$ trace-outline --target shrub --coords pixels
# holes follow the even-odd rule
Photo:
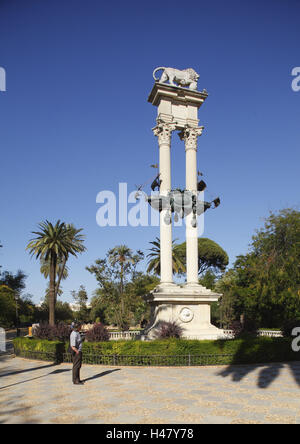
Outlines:
[[[33,336],[36,338],[45,340],[49,340],[53,339],[53,333],[54,327],[45,322],[41,322],[37,327],[36,325],[33,331]]]
[[[39,339],[50,340],[59,340],[64,342],[68,341],[71,333],[71,328],[65,324],[61,322],[53,326],[49,325],[48,323],[44,322],[45,323],[40,323],[40,325],[36,327],[35,328],[33,333],[35,337]]]
[[[16,355],[26,357],[30,359],[32,358],[36,358],[40,360],[52,361],[58,362],[62,362],[62,358],[64,351],[64,344],[59,341],[51,341],[43,339],[37,339],[31,338],[20,337],[13,339],[14,350]]]
[[[284,337],[292,337],[292,332],[295,327],[300,327],[300,321],[299,319],[295,319],[293,320],[289,320],[285,321],[281,329],[282,333]]]
[[[97,363],[97,356],[102,355],[112,355],[119,356],[123,355],[138,356],[178,356],[190,354],[194,356],[211,355],[223,355],[222,364],[243,364],[277,362],[295,361],[299,361],[300,357],[300,352],[293,352],[291,345],[291,338],[282,338],[261,337],[257,338],[253,338],[230,340],[202,340],[170,339],[147,341],[127,341],[83,342],[83,355],[90,359],[89,364]],[[57,357],[57,362],[61,362],[62,358],[62,353],[67,351],[67,344],[57,341],[50,341],[37,339],[21,338],[15,338],[13,341],[15,349],[20,356],[31,358],[27,351],[33,351],[44,352],[44,356],[38,359],[52,360],[47,353],[55,353]]]
[[[87,331],[85,337],[88,342],[102,342],[109,341],[109,333],[106,327],[101,323],[96,323],[93,327],[93,328]]]
[[[178,339],[182,337],[183,331],[182,327],[180,326],[175,322],[162,322],[158,333],[158,339],[178,338],[176,339]]]
[[[119,325],[121,331],[128,331],[130,326],[130,324],[128,320],[126,319],[122,319]]]
[[[234,321],[230,324],[229,329],[230,330],[231,330],[233,334],[233,337],[236,338],[240,337],[241,334],[243,329],[242,324],[240,321]]]
[[[69,341],[70,335],[72,331],[71,327],[67,325],[62,322],[60,322],[55,326],[54,333],[54,338],[56,339],[64,342]]]
[[[239,321],[234,321],[230,326],[230,330],[234,331],[233,332],[233,335],[235,339],[242,338],[253,337],[254,338],[258,336],[258,327],[256,321],[252,319],[246,319],[243,324]]]
[[[249,319],[246,318],[243,324],[243,330],[242,335],[245,336],[257,337],[258,335],[258,325],[256,320],[254,319],[249,318]]]
[[[173,338],[160,340],[144,341],[124,341],[126,340],[103,342],[96,342],[92,343],[86,342],[83,343],[83,355],[111,355],[150,356],[160,355],[161,356],[177,356],[190,354],[195,356],[206,355],[225,355],[227,360],[222,363],[227,364],[242,364],[292,361],[299,360],[300,353],[293,352],[290,339],[265,337],[253,338],[249,337],[244,339],[228,340],[224,339],[220,340],[197,340],[177,339]]]

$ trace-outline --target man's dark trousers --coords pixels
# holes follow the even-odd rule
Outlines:
[[[80,369],[82,365],[82,352],[79,352],[78,354],[73,351],[72,354],[73,366],[73,370],[72,374],[73,378],[73,383],[76,383],[80,381]]]

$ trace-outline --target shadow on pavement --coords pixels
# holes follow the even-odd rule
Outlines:
[[[50,375],[54,375],[59,374],[66,372],[70,372],[72,370],[70,369],[58,369],[44,375],[43,375],[33,378],[26,380],[21,381],[16,383],[1,387],[0,386],[0,390],[1,390],[18,385],[33,381],[39,379],[44,378]],[[35,367],[29,369],[17,371],[14,371],[3,374],[0,375],[0,377],[8,376],[12,376],[23,373],[36,370],[46,369],[50,367],[57,366],[56,364],[51,364],[43,366]]]
[[[259,341],[255,344],[255,348],[250,349],[250,344],[248,340],[243,340],[239,348],[235,353],[233,363],[223,370],[218,373],[219,376],[226,377],[231,376],[233,382],[240,382],[252,372],[260,368],[257,381],[257,386],[262,389],[268,388],[271,384],[279,376],[282,369],[288,368],[295,381],[300,388],[300,353],[297,355],[298,361],[295,360],[295,352],[286,349],[286,344],[284,344],[282,340],[274,341],[273,345],[270,343],[268,349],[268,343],[260,344]],[[272,350],[274,346],[279,348],[282,347],[282,353],[277,353]],[[242,364],[243,361],[247,362],[250,359],[257,362],[252,364]],[[278,357],[283,362],[274,362],[274,357]],[[273,362],[266,362],[271,359]]]
[[[55,366],[57,366],[57,364],[47,364],[43,366],[34,367],[26,369],[13,371],[5,373],[1,373],[0,371],[0,378],[7,376],[17,375],[18,374],[25,373],[37,370],[44,369]]]
[[[11,387],[15,386],[29,382],[39,379],[44,378],[50,375],[52,373],[48,373],[48,374],[37,377],[22,381],[12,384],[6,386],[0,387],[0,390],[6,389]]]
[[[54,370],[54,371],[48,374],[48,375],[59,374],[67,372],[69,372],[72,370],[70,369],[57,369],[59,370]]]
[[[111,370],[105,371],[88,378],[84,379],[83,382],[86,382],[92,380],[97,379],[101,377],[105,376],[116,371],[120,371],[122,369],[115,369]]]

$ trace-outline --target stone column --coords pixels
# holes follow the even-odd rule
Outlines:
[[[204,127],[185,127],[179,135],[181,139],[185,141],[186,161],[186,190],[193,192],[197,197],[197,185],[198,181],[197,174],[197,139],[202,133]],[[198,232],[197,223],[194,224],[195,219],[193,213],[186,216],[186,263],[187,271],[186,273],[188,285],[198,285]]]
[[[160,194],[166,196],[171,190],[171,156],[170,154],[171,138],[172,131],[176,129],[176,124],[172,123],[166,123],[158,120],[157,126],[153,129],[154,135],[158,137],[159,149],[159,168],[161,185],[160,186]],[[172,214],[167,209],[163,209],[160,213],[160,264],[161,284],[173,284],[172,255],[172,218],[168,225],[167,220],[168,216]]]

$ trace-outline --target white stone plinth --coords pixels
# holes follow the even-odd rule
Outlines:
[[[158,108],[158,119],[159,119],[165,122],[172,122],[176,121],[178,129],[182,129],[187,125],[197,127],[199,122],[198,117],[198,110],[204,102],[208,96],[207,92],[203,91],[202,92],[188,89],[167,84],[156,82],[149,96],[148,101]]]
[[[150,339],[157,339],[162,322],[175,322],[183,328],[183,337],[189,339],[219,339],[224,337],[223,331],[212,325],[210,321],[210,306],[212,302],[216,302],[219,299],[220,295],[211,291],[200,285],[178,285],[174,284],[170,286],[164,285],[160,285],[144,298],[151,306],[151,314],[150,327],[145,331],[145,335]]]

